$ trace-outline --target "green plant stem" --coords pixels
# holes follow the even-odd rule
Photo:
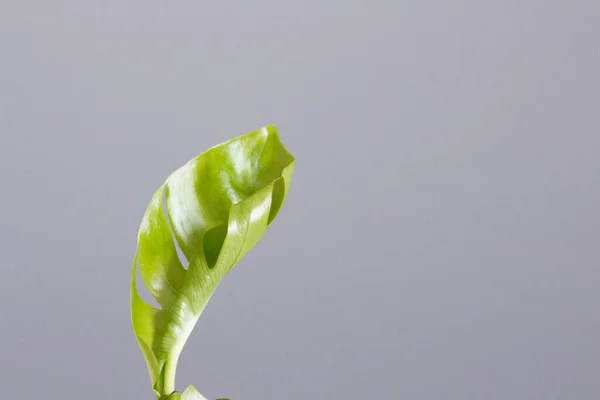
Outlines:
[[[164,382],[163,395],[169,394],[175,391],[175,382],[176,370],[179,354],[172,354],[170,358],[166,361],[165,365],[164,376]]]

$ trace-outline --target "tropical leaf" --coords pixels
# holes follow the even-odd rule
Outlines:
[[[134,260],[131,285],[131,314],[134,332],[146,361],[155,394],[159,398],[165,398],[175,391],[175,369],[182,349],[197,321],[220,281],[260,239],[279,211],[288,193],[294,166],[294,159],[281,142],[275,127],[267,127],[218,145],[201,154],[170,175],[152,197],[139,228],[137,250]],[[157,309],[141,299],[136,287],[137,267],[145,287],[161,307]],[[178,246],[186,260],[182,263],[178,254]],[[187,269],[183,265],[186,261],[190,263]]]

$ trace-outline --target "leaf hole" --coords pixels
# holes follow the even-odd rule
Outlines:
[[[180,246],[171,224],[170,218],[169,217],[166,202],[166,185],[164,185],[163,188],[161,201],[162,209],[163,214],[168,226],[176,251],[179,260],[184,269],[188,270],[189,264],[189,260],[187,259]]]
[[[203,242],[203,248],[206,261],[209,268],[213,268],[216,264],[223,246],[228,230],[228,224],[226,223],[217,226],[207,231],[205,234]]]
[[[270,211],[267,224],[270,225],[277,215],[283,203],[285,192],[285,185],[284,178],[278,178],[274,183],[272,194],[272,198]]]
[[[144,283],[141,273],[139,262],[136,257],[136,263],[135,267],[136,271],[136,290],[141,299],[148,304],[153,307],[159,310],[163,308],[160,305],[148,290]]]

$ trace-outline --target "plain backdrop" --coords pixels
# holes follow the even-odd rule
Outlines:
[[[159,1],[151,0],[55,1],[0,0],[0,390],[2,399],[153,399],[144,360],[132,333],[129,310],[130,271],[139,223],[152,194],[172,171],[213,145],[273,123],[298,161],[288,202],[261,242],[221,284],[184,349],[176,377],[179,391],[193,383],[210,399],[227,396],[235,400],[378,399],[536,400],[591,399],[600,396],[600,4],[597,0],[423,1]]]

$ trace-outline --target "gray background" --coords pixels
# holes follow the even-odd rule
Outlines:
[[[139,223],[152,194],[170,172],[210,146],[269,124],[278,124],[283,140],[298,160],[289,201],[262,241],[220,286],[182,354],[178,372],[178,390],[193,382],[209,398],[258,399],[592,399],[600,395],[600,253],[599,244],[600,210],[600,2],[590,1],[237,1],[48,1],[0,0],[0,274],[0,389],[3,398],[46,399],[153,399],[143,358],[132,333],[128,305],[130,271]]]

